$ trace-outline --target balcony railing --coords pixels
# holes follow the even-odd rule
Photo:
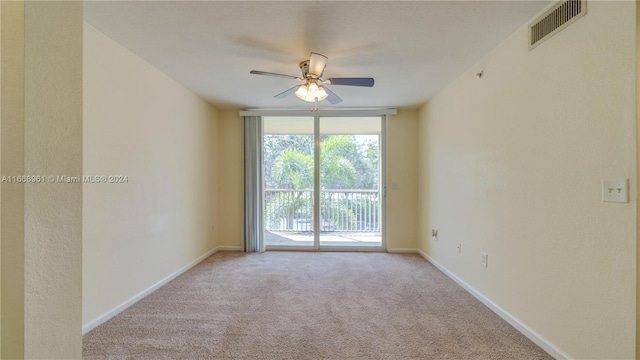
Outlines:
[[[380,194],[378,190],[320,190],[320,207],[321,231],[360,232],[380,232]],[[265,191],[265,229],[269,231],[298,232],[313,231],[313,190],[292,190],[270,189]]]

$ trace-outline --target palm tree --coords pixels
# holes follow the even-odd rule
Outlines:
[[[312,214],[313,202],[312,196],[314,164],[313,157],[299,150],[290,148],[281,152],[272,165],[270,182],[276,184],[279,189],[294,190],[292,195],[291,191],[273,193],[266,201],[268,220],[272,226],[279,226],[279,222],[285,219],[287,230],[293,230],[295,218],[311,218]],[[321,189],[352,189],[356,179],[356,170],[350,158],[358,154],[358,147],[351,137],[344,136],[327,136],[323,139],[320,149]],[[352,209],[343,201],[333,198],[334,192],[327,192],[327,196],[321,196],[321,212],[322,224],[330,226],[322,229],[340,228],[345,229],[352,228],[356,221],[356,216]]]
[[[305,196],[313,186],[313,176],[314,162],[312,157],[298,150],[292,149],[287,149],[280,154],[274,162],[271,174],[273,180],[277,183],[279,188],[283,189],[298,190],[294,192],[293,197],[289,196],[289,192],[279,192],[274,198],[268,199],[267,206],[268,213],[271,217],[270,221],[276,221],[276,219],[286,219],[286,228],[293,231],[293,225],[296,215],[301,216],[310,216],[312,212],[312,200],[309,196]]]
[[[353,153],[358,154],[357,145],[349,137],[342,135],[326,137],[322,142],[320,148],[320,183],[322,189],[349,189],[354,186],[356,178],[356,171],[351,159]]]

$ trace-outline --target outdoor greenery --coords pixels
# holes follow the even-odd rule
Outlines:
[[[321,205],[322,230],[338,230],[364,228],[370,225],[361,225],[366,221],[358,211],[367,206],[375,211],[369,215],[377,219],[378,205],[377,196],[374,204],[370,198],[350,198],[336,190],[377,190],[379,186],[379,162],[378,139],[370,137],[357,138],[353,135],[321,135],[320,140],[320,186],[322,190]],[[264,167],[265,189],[270,190],[290,190],[288,191],[267,191],[266,200],[267,227],[279,228],[281,220],[285,220],[287,229],[293,229],[296,221],[300,222],[312,218],[313,199],[312,195],[314,176],[313,135],[264,135]]]
[[[322,189],[378,189],[379,183],[379,160],[378,141],[368,138],[358,141],[354,135],[321,135],[320,158],[320,164],[321,174],[320,185]],[[264,168],[265,184],[267,189],[313,189],[313,135],[264,135]]]

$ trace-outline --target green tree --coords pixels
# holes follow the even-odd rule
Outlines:
[[[356,177],[356,170],[353,164],[352,155],[357,152],[357,144],[346,136],[328,136],[321,142],[320,151],[320,186],[324,189],[345,189],[354,188]]]
[[[313,189],[313,176],[314,162],[312,157],[296,149],[286,149],[275,159],[271,171],[271,179],[278,187],[278,189],[289,189],[294,190],[292,197],[290,192],[277,192],[267,201],[267,210],[271,218],[267,220],[273,225],[277,219],[286,219],[286,228],[290,230],[294,229],[294,223],[295,219],[310,214],[312,209],[310,196],[304,196],[309,194],[309,189]]]
[[[265,184],[268,189],[293,189],[293,197],[291,192],[273,192],[266,200],[268,220],[272,226],[278,226],[280,221],[285,218],[287,229],[294,229],[294,220],[305,217],[311,218],[313,200],[310,195],[313,188],[314,168],[312,137],[296,135],[270,135],[265,137],[264,161],[265,167]],[[359,143],[353,135],[322,135],[320,149],[320,183],[321,189],[337,190],[342,189],[378,189],[378,142],[370,140]],[[321,214],[323,230],[334,226],[339,229],[355,228],[356,219],[357,200],[345,200],[345,196],[330,192],[321,197]]]
[[[280,187],[273,179],[272,172],[273,166],[277,158],[286,150],[290,149],[297,150],[304,154],[313,154],[314,140],[313,135],[264,135],[263,142],[263,155],[265,186],[271,189]]]
[[[314,162],[312,157],[297,150],[293,149],[287,149],[280,154],[275,160],[271,172],[271,179],[283,189],[300,189],[300,190],[313,188],[313,176]]]

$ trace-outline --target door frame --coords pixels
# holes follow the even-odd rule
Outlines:
[[[299,246],[265,245],[265,251],[275,250],[298,251],[347,251],[370,252],[387,252],[387,245],[386,198],[387,194],[386,177],[386,127],[387,115],[396,114],[396,109],[371,110],[367,111],[320,111],[316,109],[311,115],[307,112],[300,112],[296,111],[290,112],[260,112],[260,116],[264,117],[268,116],[313,116],[314,122],[314,221],[313,246]],[[381,125],[379,148],[380,172],[379,176],[380,198],[380,206],[381,246],[320,246],[320,165],[320,117],[370,117],[379,115]],[[243,112],[243,115],[256,115],[257,110]],[[261,196],[262,213],[264,217],[264,192]],[[264,242],[264,220],[260,234]]]
[[[314,152],[315,158],[314,201],[314,247],[316,251],[386,251],[386,145],[386,115],[375,115],[380,117],[379,159],[380,163],[379,170],[380,214],[381,246],[322,246],[320,243],[320,211],[315,211],[320,209],[320,195],[321,195],[320,182],[320,118],[335,117],[346,117],[339,115],[316,115],[314,118],[314,138],[316,142]],[[347,117],[365,117],[362,115],[351,115]]]

